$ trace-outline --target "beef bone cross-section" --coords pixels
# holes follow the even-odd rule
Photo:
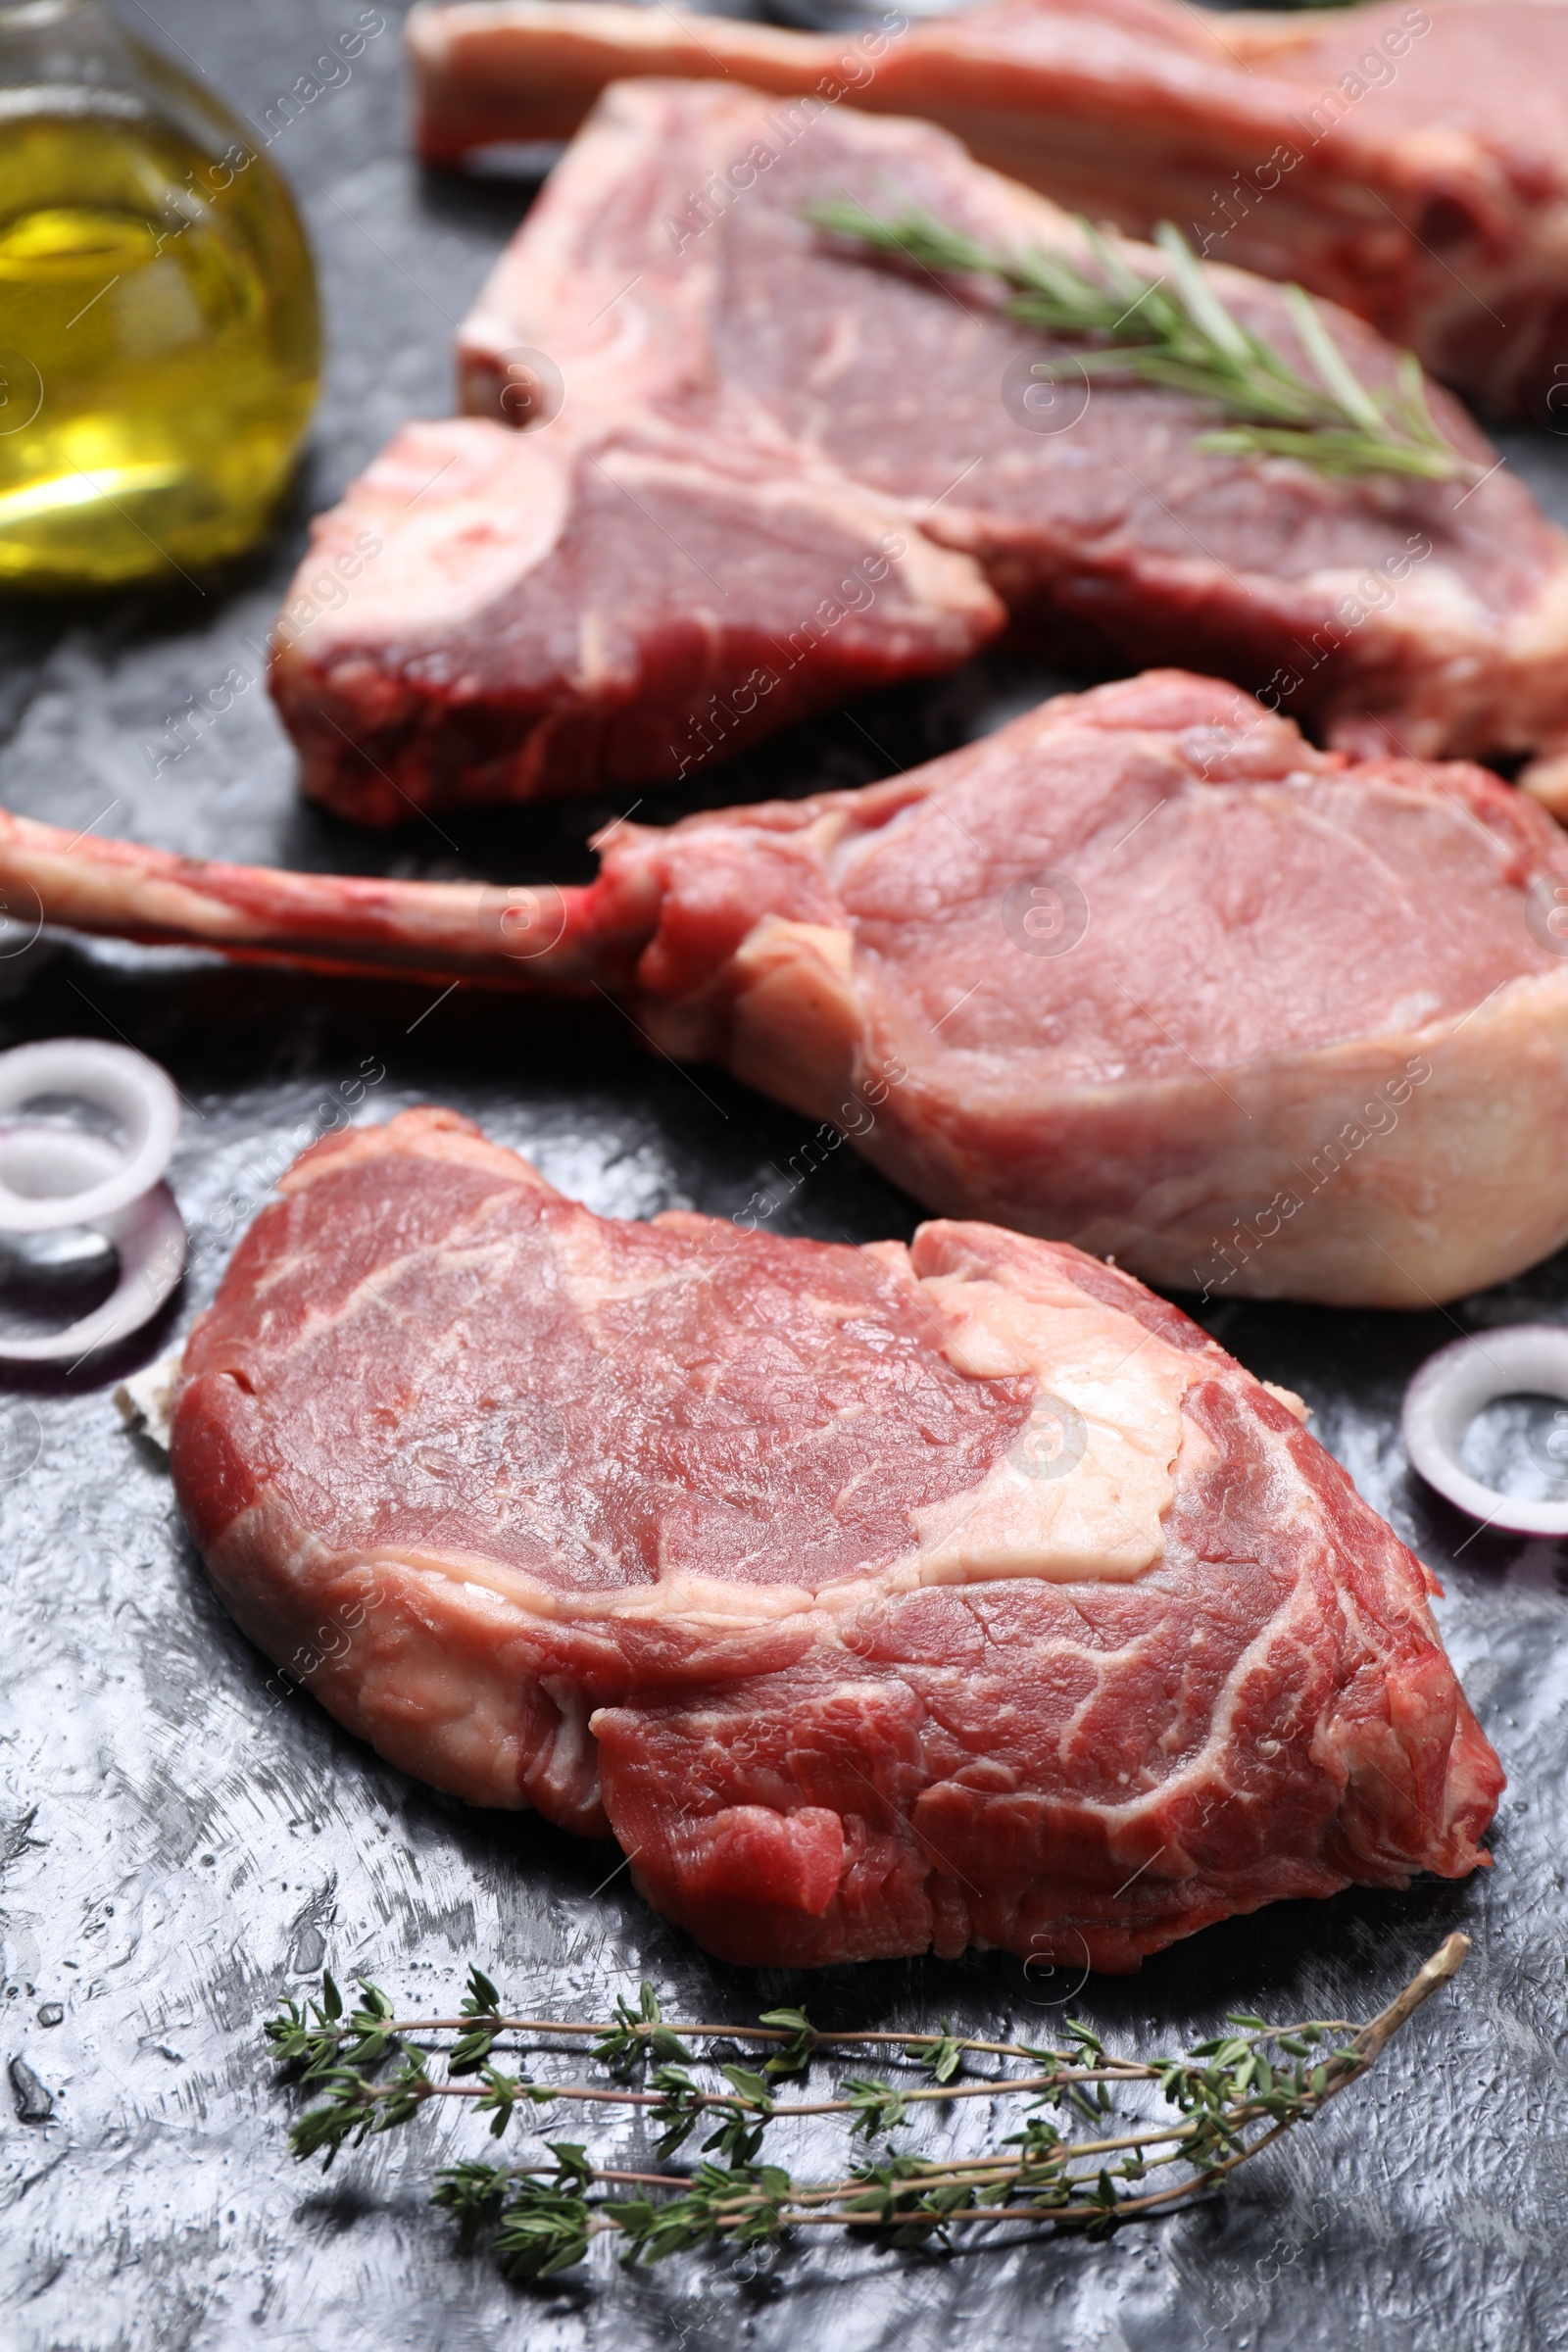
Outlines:
[[[346,815],[384,824],[440,804],[516,799],[681,775],[857,691],[953,667],[1004,631],[1037,653],[1116,669],[1166,659],[1219,671],[1349,746],[1438,754],[1552,753],[1568,735],[1568,545],[1451,400],[1435,393],[1435,414],[1475,470],[1474,480],[1332,479],[1298,463],[1200,450],[1214,411],[1159,386],[1068,373],[1041,411],[1030,370],[1052,347],[1001,315],[993,286],[945,283],[825,240],[802,217],[811,200],[849,195],[880,211],[917,204],[993,245],[1083,248],[1080,231],[1048,202],[977,166],[940,129],[708,84],[644,81],[608,92],[495,270],[460,339],[466,420],[408,426],[323,519],[279,622],[271,687],[301,753],[305,789]],[[1301,360],[1281,290],[1224,270],[1213,280],[1241,318]],[[1388,388],[1397,355],[1358,320],[1334,313],[1332,332],[1366,384]],[[1164,258],[1136,247],[1133,266],[1157,276]]]
[[[316,1146],[253,1225],[185,1351],[172,1422],[172,1466],[185,1518],[234,1617],[274,1660],[310,1659],[310,1688],[388,1760],[476,1804],[536,1808],[564,1827],[621,1839],[644,1896],[728,1960],[814,1964],[985,1944],[1120,1971],[1204,1924],[1282,1898],[1471,1871],[1503,1777],[1461,1693],[1429,1613],[1430,1578],[1288,1408],[1173,1307],[1077,1250],[960,1222],[865,1249],[775,1238],[683,1211],[639,1224],[597,1218],[454,1113],[424,1109]]]
[[[642,1032],[671,1056],[710,1056],[853,1143],[927,1206],[1077,1242],[1173,1288],[1419,1308],[1509,1277],[1568,1241],[1568,945],[1557,934],[1568,894],[1568,842],[1536,804],[1484,769],[1318,753],[1286,721],[1214,681],[1154,672],[1045,705],[975,746],[862,791],[707,813],[670,828],[612,825],[597,882],[565,891],[290,874],[213,864],[0,816],[0,890],[13,912],[149,941],[195,940],[234,955],[620,996]]]
[[[1568,273],[1568,7],[1563,0],[1380,0],[1359,8],[1219,15],[1173,0],[1003,0],[903,27],[896,11],[853,33],[811,34],[709,16],[568,0],[460,0],[460,5],[414,9],[407,27],[418,97],[417,143],[428,162],[451,165],[491,142],[568,137],[605,84],[635,74],[731,77],[783,95],[808,91],[835,105],[926,117],[957,132],[977,158],[1066,205],[1143,235],[1169,218],[1204,252],[1274,278],[1293,279],[1365,317],[1444,378],[1495,410],[1526,409],[1560,423]]]

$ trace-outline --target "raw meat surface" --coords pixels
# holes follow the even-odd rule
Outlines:
[[[913,530],[898,504],[780,444],[755,451],[719,442],[702,419],[650,416],[520,433],[478,421],[406,425],[337,506],[314,524],[311,548],[280,616],[270,686],[301,755],[304,789],[347,816],[377,825],[404,822],[421,808],[565,795],[604,782],[673,776],[705,762],[716,734],[724,756],[781,725],[874,686],[956,667],[1004,626],[1004,611],[972,564]],[[320,612],[311,589],[367,544],[379,551],[336,611]],[[843,595],[832,628],[811,624],[824,596]],[[290,615],[318,613],[294,635]]]
[[[1194,446],[1214,412],[1161,388],[1071,378],[1045,413],[1019,406],[1046,342],[999,316],[994,289],[887,267],[818,236],[801,217],[811,199],[848,194],[881,210],[918,203],[996,245],[1077,243],[1079,231],[1050,204],[979,168],[941,130],[706,84],[644,81],[609,92],[498,265],[459,342],[464,403],[480,417],[408,427],[323,519],[279,622],[272,689],[302,754],[304,788],[346,815],[384,824],[449,802],[515,799],[687,773],[854,691],[954,666],[1004,630],[1051,657],[1117,668],[1167,659],[1218,669],[1349,745],[1440,753],[1552,752],[1568,733],[1568,544],[1505,468],[1465,489],[1382,475],[1336,482],[1296,463],[1205,454]],[[1214,282],[1243,318],[1295,350],[1282,295],[1257,279],[1221,271]],[[1358,321],[1336,314],[1333,331],[1366,383],[1387,386],[1396,355]],[[1445,429],[1483,473],[1495,456],[1455,404],[1434,395]],[[322,611],[319,584],[346,563],[362,575]]]
[[[712,1058],[823,1124],[797,1154],[808,1166],[842,1135],[929,1207],[1073,1241],[1172,1289],[1418,1307],[1504,1280],[1568,1242],[1568,842],[1530,798],[1472,766],[1325,754],[1233,688],[1176,673],[1152,673],[1043,706],[988,739],[877,787],[693,817],[670,829],[612,826],[597,883],[582,889],[368,881],[213,865],[9,818],[0,820],[0,881],[14,909],[129,938],[196,940],[237,955],[569,990],[615,990],[664,1053]]]
[[[1175,220],[1203,252],[1271,277],[1296,280],[1360,314],[1442,377],[1496,411],[1520,410],[1560,424],[1568,298],[1568,9],[1561,0],[1382,0],[1360,8],[1217,16],[1169,0],[1005,0],[895,31],[816,35],[674,12],[556,0],[467,0],[464,6],[415,9],[407,25],[418,95],[417,145],[428,161],[449,165],[493,142],[569,137],[606,84],[633,74],[734,77],[772,92],[811,92],[858,109],[923,116],[955,131],[978,159],[1074,209],[1146,236],[1162,218]]]
[[[1121,1971],[1187,1932],[1269,1900],[1472,1870],[1503,1779],[1437,1640],[1424,1572],[1283,1402],[1141,1285],[1070,1250],[968,1223],[923,1226],[910,1249],[790,1242],[683,1212],[639,1225],[594,1218],[456,1114],[428,1109],[320,1143],[298,1161],[247,1236],[185,1350],[171,1447],[178,1498],[220,1592],[247,1633],[391,1761],[477,1804],[536,1807],[568,1828],[621,1838],[644,1895],[727,1959],[808,1964],[984,1943]]]

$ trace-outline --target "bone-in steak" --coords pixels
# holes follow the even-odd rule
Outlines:
[[[218,1588],[246,1631],[391,1761],[476,1803],[538,1809],[570,1829],[618,1836],[646,1897],[725,1958],[801,1964],[987,1944],[1120,1970],[1203,1924],[1274,1899],[1470,1871],[1503,1779],[1436,1637],[1425,1573],[1281,1400],[1139,1284],[1072,1250],[973,1224],[926,1225],[910,1248],[784,1241],[685,1212],[638,1225],[596,1218],[453,1113],[425,1110],[309,1151],[251,1229],[186,1349],[172,1435],[176,1491]]]
[[[710,1055],[825,1125],[806,1151],[831,1149],[838,1130],[929,1206],[1076,1241],[1172,1288],[1416,1307],[1507,1278],[1568,1240],[1567,842],[1536,804],[1482,769],[1319,754],[1287,722],[1213,681],[1153,673],[1047,704],[991,738],[882,786],[698,816],[670,829],[613,825],[597,884],[582,890],[368,880],[221,866],[0,818],[0,881],[14,909],[130,938],[197,940],[236,955],[621,995],[664,1052]]]
[[[778,93],[812,92],[855,108],[925,117],[956,131],[979,160],[1088,215],[1144,235],[1169,218],[1204,252],[1272,277],[1294,279],[1362,315],[1445,378],[1494,409],[1528,408],[1561,425],[1563,321],[1568,313],[1568,9],[1561,0],[1379,0],[1359,8],[1219,16],[1170,0],[1002,0],[896,30],[897,12],[853,33],[810,34],[724,19],[569,0],[460,0],[460,5],[416,8],[407,26],[418,96],[417,144],[428,161],[449,166],[490,143],[569,137],[606,84],[632,75],[728,77]]]
[[[646,81],[609,92],[499,265],[460,341],[465,403],[496,418],[409,426],[317,530],[280,622],[272,688],[302,754],[305,788],[347,815],[387,823],[441,802],[513,799],[688,772],[858,688],[953,666],[1004,628],[1050,657],[1121,667],[1167,659],[1217,670],[1362,749],[1396,742],[1414,754],[1550,751],[1568,728],[1568,545],[1505,468],[1470,488],[1379,475],[1334,481],[1294,462],[1203,453],[1195,442],[1215,413],[1163,388],[1069,375],[1046,400],[1028,372],[1049,347],[999,314],[996,289],[883,266],[821,238],[801,216],[810,200],[847,193],[881,211],[917,203],[995,245],[1082,243],[1052,205],[972,164],[954,139],[929,125],[768,100],[741,89]],[[1296,351],[1280,289],[1225,270],[1214,281],[1242,318]],[[1335,313],[1332,331],[1366,383],[1389,386],[1396,356],[1360,322]],[[1434,395],[1445,429],[1482,470],[1494,455],[1453,403]],[[1151,277],[1164,260],[1135,249]]]

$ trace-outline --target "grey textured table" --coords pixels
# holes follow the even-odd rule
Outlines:
[[[934,2260],[818,2242],[767,2262],[699,2255],[633,2278],[607,2265],[538,2291],[507,2287],[424,2204],[430,2166],[479,2134],[442,2122],[342,2160],[327,2180],[293,2164],[258,2024],[279,1996],[363,1968],[409,2003],[448,2007],[469,1954],[533,2006],[588,2015],[647,1975],[679,2010],[736,2017],[803,1993],[824,2020],[1049,2034],[1062,2010],[1001,1957],[832,1971],[809,1984],[717,1967],[643,1908],[608,1849],[433,1797],[339,1733],[307,1696],[272,1706],[264,1662],[223,1617],[181,1532],[159,1457],[120,1428],[105,1375],[0,1390],[5,1704],[0,1729],[5,2085],[0,2085],[0,2344],[36,2348],[444,2346],[862,2348],[964,2344],[1162,2352],[1267,2345],[1507,2352],[1567,2342],[1568,2089],[1563,1876],[1568,1615],[1563,1546],[1474,1535],[1410,1479],[1396,1430],[1402,1383],[1455,1321],[1224,1305],[1211,1326],[1252,1368],[1301,1390],[1360,1488],[1445,1577],[1444,1634],[1510,1778],[1486,1877],[1275,1910],[1203,1934],[1125,1982],[1092,1981],[1073,2004],[1128,2050],[1174,2044],[1236,2005],[1277,2013],[1369,2013],[1451,1927],[1476,1937],[1474,1959],[1365,2087],[1242,2177],[1230,2198],[1100,2245],[1044,2241]],[[290,755],[259,681],[179,760],[153,770],[170,717],[235,664],[249,672],[305,528],[403,417],[450,408],[449,331],[526,200],[522,187],[422,176],[404,152],[395,11],[384,32],[272,148],[299,192],[319,260],[330,338],[327,383],[295,511],[270,550],[208,591],[0,616],[0,793],[11,808],[205,853],[344,869],[575,876],[601,806],[366,839],[297,805]],[[721,1078],[649,1061],[619,1015],[259,974],[47,940],[0,962],[0,1043],[64,1031],[127,1037],[171,1066],[189,1105],[173,1178],[196,1244],[187,1286],[134,1355],[167,1347],[213,1293],[230,1245],[307,1126],[367,1059],[386,1066],[372,1105],[450,1101],[604,1212],[735,1208],[799,1143],[802,1123]],[[805,730],[711,787],[711,797],[860,779],[961,739],[1041,681],[997,663]],[[361,12],[316,0],[158,0],[158,23],[245,110],[258,117]],[[793,1229],[834,1239],[908,1233],[912,1204],[842,1154],[792,1198]],[[1568,1316],[1568,1267],[1561,1260],[1454,1311],[1460,1326]],[[1508,456],[1567,517],[1568,462],[1552,442],[1517,436]],[[1539,1470],[1544,1431],[1504,1410],[1483,1436],[1500,1462]],[[24,1311],[28,1286],[13,1266],[0,1310]]]

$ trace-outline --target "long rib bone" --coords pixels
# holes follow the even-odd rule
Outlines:
[[[130,843],[68,836],[61,828],[4,813],[0,818],[0,909],[13,923],[57,926],[148,944],[207,946],[239,960],[280,962],[317,969],[570,991],[587,990],[603,965],[608,977],[615,965],[613,934],[599,927],[601,888],[416,882],[305,873],[197,859]]]

